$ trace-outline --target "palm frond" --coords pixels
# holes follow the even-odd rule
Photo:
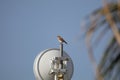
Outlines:
[[[117,25],[120,25],[120,0],[119,1],[119,2],[118,4],[116,0],[114,1],[111,0],[111,3],[104,2],[106,1],[104,0],[103,1],[103,5],[104,3],[103,7],[96,10],[95,11],[85,18],[87,23],[85,27],[86,31],[85,33],[86,35],[86,43],[88,50],[88,54],[90,58],[92,64],[96,71],[96,75],[98,80],[103,80],[102,76],[104,76],[108,75],[108,73],[110,73],[109,75],[113,74],[112,71],[112,69],[113,71],[116,64],[116,62],[117,64],[119,60],[120,62],[120,52],[119,48],[120,44],[120,35],[119,31],[120,27]],[[106,32],[110,29],[111,29],[114,35],[115,36],[111,38],[111,41],[106,49],[104,53],[104,56],[102,58],[99,66],[97,65],[94,57],[94,50],[92,46],[93,46],[92,44],[92,40],[95,38],[94,35],[97,31],[101,32],[101,34],[100,32],[96,38],[95,43],[98,42],[100,42],[104,35],[108,33]],[[115,53],[116,55],[112,54]],[[114,79],[116,78],[114,77],[113,77]],[[100,29],[103,28],[102,30]],[[97,77],[100,76],[99,78]],[[101,74],[102,72],[102,75]]]

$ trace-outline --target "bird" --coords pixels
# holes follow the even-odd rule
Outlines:
[[[57,38],[60,43],[64,43],[67,44],[67,42],[59,35],[58,34]]]

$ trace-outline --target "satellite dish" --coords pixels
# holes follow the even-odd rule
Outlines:
[[[48,49],[43,51],[37,55],[34,62],[33,69],[36,80],[54,80],[54,76],[52,75],[50,75],[51,65],[51,59],[53,59],[55,57],[61,57],[60,53],[60,49]],[[63,52],[63,57],[65,57],[69,59],[67,63],[67,68],[66,66],[67,70],[65,76],[65,80],[71,80],[73,73],[73,64],[72,60],[68,54],[64,51]]]

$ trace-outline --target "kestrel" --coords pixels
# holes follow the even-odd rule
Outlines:
[[[61,36],[57,36],[59,42],[62,43],[63,43],[63,42],[67,44],[67,43]]]

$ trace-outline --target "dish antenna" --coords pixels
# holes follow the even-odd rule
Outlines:
[[[37,55],[34,62],[33,69],[36,80],[71,80],[73,73],[73,68],[74,70],[73,65],[73,64],[72,60],[68,54],[64,51],[63,50],[63,45],[64,44],[60,43],[60,49],[52,48],[54,49],[48,49],[43,51]]]

